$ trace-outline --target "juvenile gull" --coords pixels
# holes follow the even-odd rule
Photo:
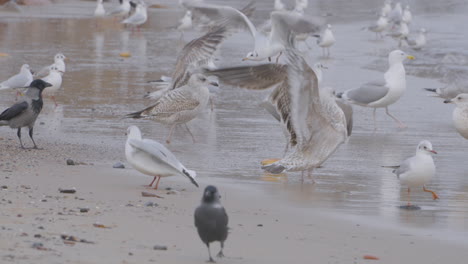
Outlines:
[[[37,78],[42,78],[48,75],[51,67],[55,65],[63,77],[63,75],[66,71],[66,68],[65,61],[67,58],[61,53],[59,53],[54,56],[54,63],[50,65],[43,67],[41,70],[34,74],[34,77]]]
[[[60,72],[57,66],[53,65],[50,68],[49,74],[46,76],[42,78],[42,80],[52,85],[44,90],[44,95],[50,95],[54,102],[56,108],[58,105],[55,99],[55,93],[61,88],[62,82],[62,72]]]
[[[329,24],[328,23],[325,29],[324,29],[320,35],[313,35],[318,38],[317,41],[317,45],[319,45],[322,49],[324,57],[325,56],[330,56],[330,48],[335,42],[336,41],[332,31],[331,28],[333,27]]]
[[[158,86],[158,90],[145,95],[145,98],[158,99],[169,91],[185,86],[194,72],[199,71],[200,66],[201,67],[215,68],[214,61],[215,54],[218,49],[229,33],[226,28],[220,27],[209,32],[202,36],[187,43],[177,57],[176,65],[171,76],[172,77],[166,77]]]
[[[201,239],[207,246],[209,255],[209,262],[215,262],[211,255],[209,243],[216,241],[219,241],[222,247],[216,257],[224,257],[223,251],[224,243],[227,238],[228,232],[228,216],[224,208],[220,202],[220,196],[216,187],[211,185],[210,185],[205,188],[202,199],[201,205],[197,207],[194,213],[195,226]]]
[[[21,67],[20,72],[17,74],[0,83],[0,90],[28,87],[33,80],[33,77],[31,73],[30,68],[28,64],[23,64]]]
[[[34,149],[38,148],[33,138],[33,128],[36,120],[43,107],[42,92],[46,87],[50,87],[52,85],[39,79],[33,81],[28,88],[26,92],[24,97],[22,97],[22,101],[15,104],[3,111],[0,115],[0,126],[4,126],[8,125],[12,128],[17,129],[17,135],[20,142],[21,148],[25,149],[24,148],[21,138],[21,127],[29,127],[29,135],[34,145]]]
[[[453,112],[452,117],[454,125],[459,134],[465,138],[466,139],[468,139],[468,93],[463,93],[465,94],[460,94],[455,97],[455,98],[443,101],[445,102],[443,103],[452,103],[456,105],[456,107]]]
[[[264,166],[262,168],[272,173],[280,173],[284,171],[306,171],[310,174],[313,169],[321,165],[347,138],[348,132],[345,113],[337,104],[331,90],[323,90],[319,89],[318,79],[315,73],[300,56],[297,50],[288,48],[288,65],[272,64],[221,69],[210,71],[208,73],[218,76],[222,82],[250,89],[266,89],[270,87],[275,87],[268,99],[275,108],[273,112],[277,113],[282,124],[288,132],[289,145],[295,149],[281,160],[270,160],[263,162]]]
[[[388,166],[396,169],[392,172],[395,173],[402,184],[408,186],[408,200],[407,207],[410,208],[411,206],[410,192],[410,188],[423,187],[424,192],[430,192],[432,195],[434,200],[439,199],[438,195],[434,191],[426,189],[425,185],[432,179],[435,174],[435,167],[433,159],[431,154],[437,154],[437,152],[433,150],[432,144],[426,140],[422,140],[418,145],[416,151],[416,155],[409,158],[403,161],[400,165],[396,166]]]
[[[403,62],[406,58],[410,59],[414,59],[414,57],[400,50],[394,50],[388,55],[389,69],[385,72],[383,80],[366,83],[360,87],[346,91],[337,95],[338,97],[357,105],[374,108],[373,114],[374,128],[377,129],[376,122],[376,108],[385,108],[387,115],[397,122],[400,128],[406,127],[401,121],[389,113],[388,106],[396,102],[402,96],[406,89],[406,76]]]
[[[156,141],[148,139],[143,139],[139,128],[135,126],[130,126],[127,130],[127,135],[128,135],[125,147],[125,153],[127,161],[131,164],[133,168],[144,174],[154,177],[153,181],[149,184],[149,188],[157,180],[155,187],[157,189],[161,177],[165,177],[177,175],[186,177],[197,187],[199,186],[195,180],[196,175],[195,171],[187,170],[173,154],[172,152]]]
[[[210,83],[204,75],[198,73],[190,76],[190,78],[187,84],[174,90],[169,91],[156,101],[156,103],[140,111],[126,115],[127,117],[136,118],[147,118],[162,123],[171,125],[169,135],[166,141],[169,145],[175,126],[183,124],[191,136],[194,143],[195,140],[186,123],[190,121],[196,117],[205,109],[210,97],[208,86]]]

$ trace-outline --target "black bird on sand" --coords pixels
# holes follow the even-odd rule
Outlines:
[[[51,84],[43,81],[44,80],[37,79],[32,82],[28,88],[22,101],[16,103],[2,112],[0,115],[0,126],[9,126],[12,128],[17,128],[17,134],[22,148],[24,148],[21,138],[21,127],[29,127],[29,135],[31,139],[34,144],[34,148],[37,149],[37,146],[33,138],[33,128],[36,120],[43,107],[42,92],[46,87],[52,86]]]
[[[224,245],[224,241],[226,240],[228,233],[228,216],[224,208],[220,202],[220,196],[215,186],[210,185],[205,188],[201,205],[197,207],[194,214],[195,222],[195,226],[197,227],[198,233],[202,241],[207,245],[209,256],[209,262],[215,262],[211,256],[209,243],[216,241],[219,241],[221,245],[221,249],[217,256],[218,257],[224,257],[223,251]]]

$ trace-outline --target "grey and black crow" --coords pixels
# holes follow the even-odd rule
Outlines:
[[[37,150],[37,146],[33,138],[33,128],[36,120],[43,107],[42,92],[46,87],[52,86],[51,84],[43,81],[44,80],[37,79],[32,82],[28,88],[22,101],[15,104],[3,111],[0,115],[0,126],[9,126],[12,128],[17,128],[17,134],[22,148],[24,148],[21,138],[21,127],[29,127],[29,135],[35,147]]]
[[[224,257],[223,251],[224,245],[224,241],[226,240],[228,233],[228,216],[224,208],[220,202],[220,196],[215,186],[210,185],[205,188],[202,200],[202,204],[196,208],[194,215],[195,221],[195,226],[197,227],[198,233],[202,241],[207,245],[209,256],[209,262],[215,262],[211,256],[209,243],[216,241],[219,241],[221,245],[221,249],[217,256],[218,257]]]

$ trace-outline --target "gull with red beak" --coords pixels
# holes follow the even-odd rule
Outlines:
[[[402,184],[408,186],[408,204],[404,207],[409,209],[415,207],[411,205],[410,194],[410,188],[423,187],[424,192],[430,192],[434,200],[439,199],[438,195],[432,190],[426,189],[425,185],[434,177],[435,173],[435,165],[431,154],[438,154],[433,148],[431,143],[427,140],[422,140],[418,145],[416,151],[416,155],[409,158],[403,161],[400,165],[396,166],[389,166],[396,169],[392,172],[395,173]]]

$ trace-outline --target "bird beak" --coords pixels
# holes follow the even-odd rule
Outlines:
[[[452,103],[454,102],[450,99],[446,99],[448,100],[444,100],[444,103],[448,104],[446,103]]]
[[[60,71],[60,70],[58,71],[62,74],[64,74],[64,71]]]
[[[33,74],[36,73],[32,70],[30,70],[31,74],[35,75]]]
[[[434,150],[430,150],[431,153],[436,154],[438,153]]]
[[[45,87],[51,87],[52,85],[52,84],[45,82]]]
[[[328,67],[322,65],[323,70],[324,69],[328,69]]]
[[[242,61],[250,60],[248,58],[243,58]]]
[[[69,58],[65,57],[64,60],[65,61],[69,62],[71,60]]]
[[[216,87],[220,87],[219,86],[218,82],[210,82],[209,84]]]
[[[411,60],[414,60],[416,58],[414,56],[410,55],[408,55],[407,58]]]

